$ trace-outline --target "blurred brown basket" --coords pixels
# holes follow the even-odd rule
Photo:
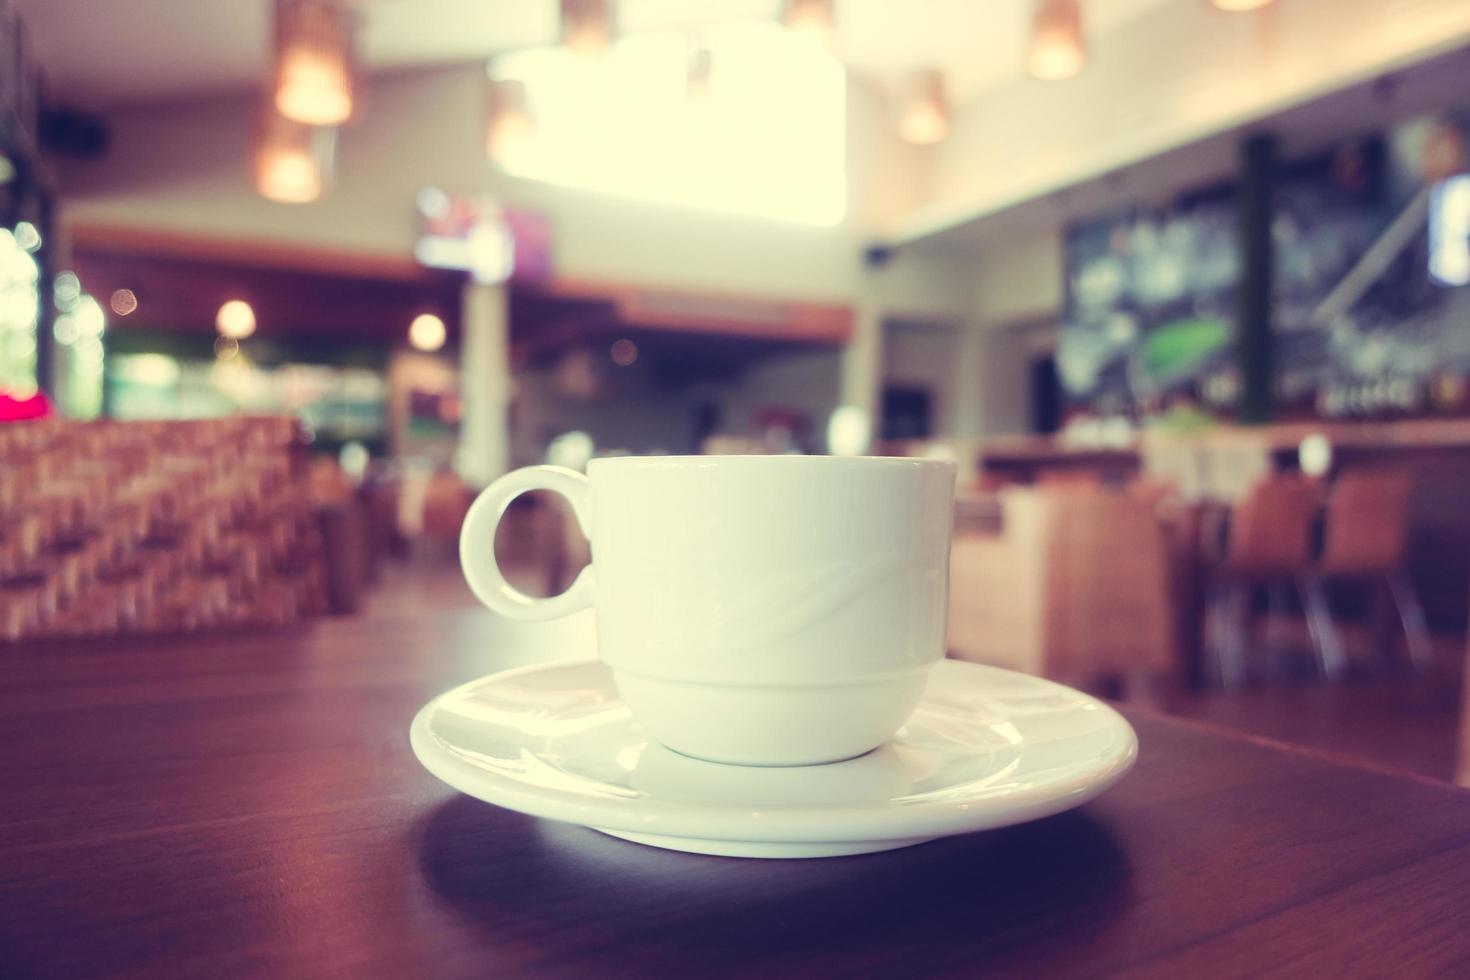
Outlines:
[[[296,422],[287,416],[188,421],[79,423],[48,420],[0,426],[0,642],[46,637],[185,631],[283,623],[322,611],[325,605],[322,544]]]

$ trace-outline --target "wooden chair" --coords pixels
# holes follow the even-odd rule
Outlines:
[[[1083,679],[1098,675],[1125,676],[1171,669],[1176,659],[1176,615],[1170,589],[1169,547],[1163,528],[1150,505],[1124,494],[1106,492],[1054,498],[1050,501],[1043,608],[1047,633],[1046,652],[1050,669],[1055,675]]]
[[[1228,687],[1242,683],[1247,675],[1247,647],[1253,621],[1253,603],[1258,588],[1266,587],[1273,621],[1284,612],[1287,589],[1293,586],[1301,598],[1313,647],[1324,676],[1339,677],[1347,662],[1332,622],[1321,580],[1313,574],[1315,524],[1321,512],[1322,500],[1320,485],[1301,477],[1283,474],[1259,481],[1230,513],[1223,561],[1211,571],[1212,638],[1222,680]]]
[[[1340,475],[1332,486],[1327,505],[1324,549],[1314,569],[1317,579],[1362,581],[1373,584],[1385,582],[1403,630],[1410,659],[1417,669],[1426,669],[1433,661],[1433,650],[1422,607],[1405,569],[1412,481],[1408,474],[1392,472],[1360,472]]]
[[[1170,582],[1169,550],[1162,527],[1149,505],[1121,493],[1073,489],[1057,492],[1017,489],[1003,493],[1003,527],[1000,535],[959,531],[951,548],[950,647],[953,655],[1091,686],[1101,679],[1138,680],[1176,667],[1176,618]]]
[[[429,478],[424,494],[422,516],[422,535],[426,540],[441,543],[456,553],[460,529],[473,497],[472,493],[459,476],[446,467],[435,471]]]

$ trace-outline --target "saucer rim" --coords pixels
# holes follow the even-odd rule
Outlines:
[[[1008,669],[945,658],[934,669],[979,674],[1000,674],[1038,688],[1052,688],[1080,699],[1076,710],[1097,712],[1120,737],[1117,750],[1079,773],[990,796],[959,801],[924,801],[898,806],[860,803],[822,806],[748,808],[657,799],[646,794],[631,798],[599,795],[531,784],[504,774],[488,771],[458,757],[431,729],[431,720],[443,703],[478,688],[522,676],[585,667],[609,668],[597,658],[576,658],[527,665],[483,676],[434,697],[416,713],[409,731],[412,750],[425,769],[448,786],[479,800],[531,816],[633,834],[716,841],[835,843],[863,839],[872,841],[940,837],[1013,825],[1061,813],[1088,802],[1110,789],[1135,766],[1139,749],[1136,733],[1125,717],[1103,701],[1059,683]]]

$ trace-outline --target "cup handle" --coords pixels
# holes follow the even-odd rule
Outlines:
[[[560,494],[568,501],[584,534],[590,539],[589,481],[584,475],[567,468],[542,465],[518,469],[494,481],[474,501],[464,518],[459,541],[459,553],[462,569],[475,596],[493,611],[512,619],[532,621],[547,620],[565,616],[592,605],[593,568],[587,565],[564,593],[547,598],[533,598],[517,590],[507,582],[498,566],[494,552],[495,532],[509,504],[521,494],[533,490],[547,490]]]

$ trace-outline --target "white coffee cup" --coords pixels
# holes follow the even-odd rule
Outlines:
[[[950,462],[901,458],[798,456],[610,457],[591,461],[587,476],[549,465],[519,469],[497,480],[478,497],[467,514],[460,538],[460,559],[471,589],[489,608],[514,619],[544,621],[591,606],[596,610],[598,648],[633,716],[655,739],[677,752],[712,761],[751,765],[806,765],[855,757],[887,741],[911,714],[923,690],[928,669],[944,652],[954,468]],[[530,490],[550,490],[566,497],[591,545],[592,562],[561,596],[529,598],[510,586],[495,563],[494,531],[511,500]]]

